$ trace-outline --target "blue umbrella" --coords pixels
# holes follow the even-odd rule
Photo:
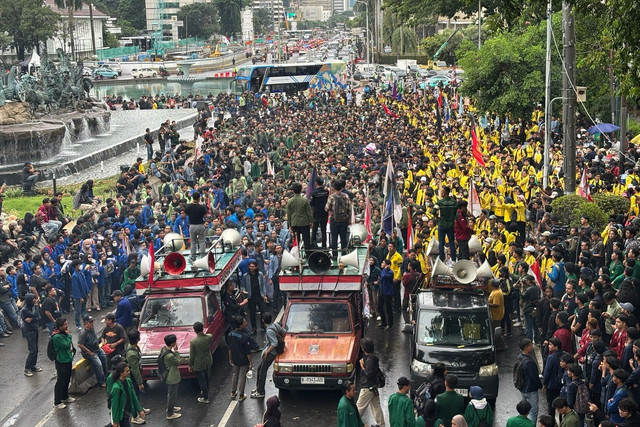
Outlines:
[[[619,126],[613,125],[615,124],[605,123],[600,123],[598,124],[593,126],[588,130],[589,134],[607,133],[611,133],[616,131],[620,129]]]

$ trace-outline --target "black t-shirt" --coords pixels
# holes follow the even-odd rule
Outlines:
[[[250,274],[251,292],[251,299],[254,300],[260,300],[261,298],[260,288],[259,283],[259,279],[258,274],[254,275]]]
[[[114,351],[119,354],[123,352],[126,341],[126,333],[124,328],[119,324],[115,323],[113,327],[105,326],[102,333],[102,338],[104,338],[108,344],[114,343],[121,339],[125,338],[125,341],[117,346]]]
[[[200,225],[204,224],[204,217],[207,213],[207,209],[203,205],[194,203],[186,204],[185,211],[189,218],[190,225]]]
[[[94,329],[90,330],[84,329],[80,332],[77,343],[80,345],[82,345],[92,352],[96,352],[99,348],[99,341]],[[86,354],[82,351],[83,356]]]
[[[584,328],[585,328],[588,318],[589,309],[585,305],[585,307],[577,309],[577,322],[581,325],[579,329],[576,331],[575,335],[580,337]]]
[[[53,317],[54,321],[59,317],[59,313],[57,304],[52,298],[48,297],[43,300],[41,310],[42,316],[45,322],[49,323],[52,320],[45,314],[48,310]]]

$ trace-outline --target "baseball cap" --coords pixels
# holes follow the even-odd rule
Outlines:
[[[91,316],[85,316],[83,319],[84,322],[94,322],[94,318]]]
[[[620,303],[620,307],[624,309],[629,312],[633,312],[634,311],[634,307],[632,303],[626,302],[622,303]]]
[[[114,291],[113,292],[111,296],[113,297],[118,296],[123,296],[123,295],[122,291],[118,290],[116,290]]]
[[[533,246],[529,245],[524,248],[524,251],[535,252],[535,248]]]

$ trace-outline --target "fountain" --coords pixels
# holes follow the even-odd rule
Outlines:
[[[170,76],[166,79],[169,81],[186,82],[191,82],[205,80],[206,76],[198,75],[191,76],[190,71],[191,67],[197,63],[194,61],[183,61],[175,64],[182,69],[183,75],[174,76]]]

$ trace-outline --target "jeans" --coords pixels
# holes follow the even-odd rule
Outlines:
[[[381,316],[381,324],[384,326],[392,326],[393,324],[392,300],[393,296],[391,295],[381,295],[379,302],[379,307],[378,309]]]
[[[205,229],[203,224],[198,224],[196,225],[190,225],[189,232],[191,239],[190,258],[192,262],[196,260],[198,256],[203,255],[206,249],[205,242]]]
[[[26,338],[29,352],[25,364],[25,370],[34,370],[36,367],[38,355],[38,344],[39,332],[37,328],[35,331],[26,331]]]
[[[46,322],[45,324],[48,330],[48,334],[50,338],[52,335],[52,333],[55,328],[55,322]]]
[[[47,222],[42,224],[42,228],[45,232],[45,236],[47,239],[54,235],[59,231],[62,226],[62,222],[55,220],[51,220]]]
[[[439,256],[441,261],[446,261],[445,244],[445,238],[448,238],[451,256],[451,260],[455,262],[456,260],[455,236],[453,227],[446,229],[438,226],[439,252]]]
[[[179,383],[175,384],[169,384],[167,388],[167,415],[173,415],[178,395]]]
[[[103,308],[107,307],[109,303],[111,292],[111,276],[107,276],[105,279],[103,286],[99,289],[99,305]]]
[[[276,356],[269,352],[263,360],[262,358],[260,364],[258,367],[257,378],[256,391],[261,394],[265,394],[265,385],[267,377],[267,373]]]
[[[539,331],[538,330],[535,319],[531,313],[525,313],[526,334],[528,339],[538,342],[540,341]]]
[[[401,281],[397,280],[393,280],[393,308],[394,310],[399,312],[401,309],[402,302],[400,294],[401,288]]]
[[[83,302],[81,302],[81,299],[73,298],[73,306],[75,314],[75,322],[77,327],[80,328],[82,327],[83,323],[82,319],[87,316],[86,304],[86,300],[83,299]]]
[[[87,354],[83,354],[83,356],[86,360],[90,362],[98,383],[100,385],[104,384],[106,378],[107,372],[106,355],[102,349],[98,349],[92,357]]]
[[[153,156],[153,145],[151,144],[146,143],[147,160],[152,160]]]
[[[8,302],[0,303],[0,307],[4,312],[9,319],[11,323],[12,327],[17,328],[18,326],[18,317],[17,312],[14,307],[15,303],[11,297]]]
[[[348,222],[336,222],[331,219],[330,226],[331,236],[331,240],[330,244],[333,254],[334,258],[338,256],[337,252],[338,242],[338,235],[340,238],[341,248],[343,252],[347,249],[348,241]],[[346,255],[346,252],[343,254]]]
[[[265,308],[264,303],[262,299],[250,299],[248,304],[249,308],[249,315],[251,322],[251,326],[255,331],[261,323],[257,320],[257,309],[259,309],[261,314],[265,312]]]
[[[55,361],[57,377],[54,389],[54,404],[58,404],[65,400],[69,398],[68,390],[72,372],[72,362],[61,362]]]
[[[531,392],[521,392],[522,398],[531,404],[531,410],[528,417],[534,424],[537,424],[538,411],[539,395],[538,390]]]
[[[208,401],[209,397],[209,381],[208,370],[203,370],[201,371],[194,371],[199,386],[201,391],[201,397]]]
[[[249,369],[249,365],[237,366],[239,365],[233,365],[232,384],[232,393],[238,391],[239,396],[244,395],[244,391],[246,380],[246,375]]]

